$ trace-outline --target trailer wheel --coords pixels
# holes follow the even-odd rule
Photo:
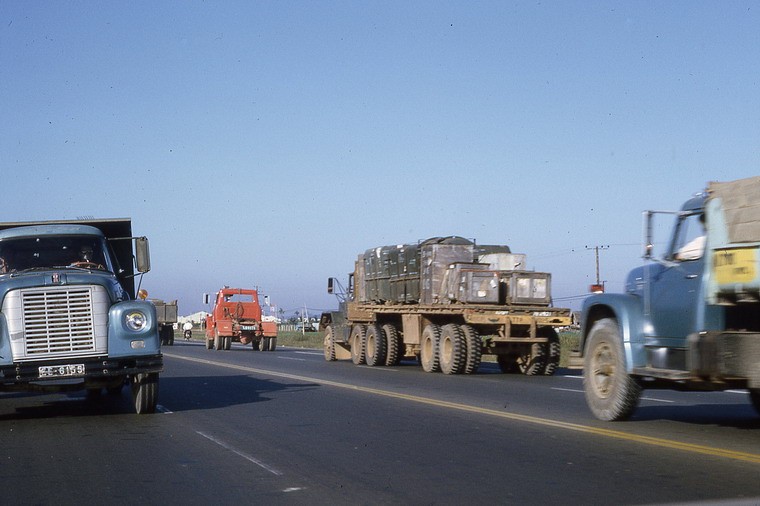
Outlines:
[[[275,351],[276,347],[276,337],[271,337],[269,342],[268,351],[273,352]]]
[[[439,326],[434,324],[429,324],[424,329],[421,338],[420,361],[422,367],[425,372],[436,372],[440,371],[440,362],[439,347],[441,330]]]
[[[584,359],[584,390],[587,403],[592,412],[599,420],[616,421],[628,419],[637,407],[641,392],[641,387],[627,372],[621,338],[617,323],[614,319],[607,318],[597,321],[591,328],[585,348]]]
[[[561,348],[559,337],[555,329],[548,327],[544,327],[539,330],[538,336],[547,337],[548,341],[544,346],[545,359],[542,374],[549,376],[553,375],[558,367],[560,362]]]
[[[367,365],[370,366],[384,365],[386,357],[386,340],[378,326],[373,324],[374,325],[368,325],[365,336],[365,360]]]
[[[332,326],[328,325],[325,331],[325,335],[323,343],[324,355],[326,361],[335,361],[336,359],[335,344],[333,340],[333,333]]]
[[[749,390],[749,394],[751,402],[755,410],[760,414],[760,389],[754,388]]]
[[[461,328],[463,336],[465,340],[466,350],[466,358],[463,373],[466,374],[471,374],[477,371],[480,365],[482,357],[482,343],[479,335],[475,328],[469,325],[462,325]]]
[[[386,342],[386,351],[385,366],[397,366],[400,362],[402,357],[401,348],[402,343],[400,341],[398,333],[395,326],[392,324],[384,324],[381,329]]]
[[[521,354],[517,359],[517,367],[521,373],[527,376],[537,375],[543,372],[545,368],[546,360],[544,347],[542,343],[534,343],[530,346],[529,350]]]
[[[141,373],[132,376],[131,388],[133,403],[137,414],[147,414],[154,413],[156,409],[158,397],[158,387],[159,377],[158,373]]]
[[[442,327],[439,342],[440,369],[445,374],[461,374],[464,369],[466,356],[466,345],[465,340],[459,325],[455,324],[447,324]]]
[[[351,356],[352,362],[356,365],[360,365],[366,363],[365,349],[366,343],[366,326],[359,324],[353,326],[350,338]]]
[[[224,346],[223,340],[223,336],[219,334],[218,330],[215,330],[214,345],[215,350],[218,351],[222,350]]]

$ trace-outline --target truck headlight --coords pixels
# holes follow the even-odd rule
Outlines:
[[[126,314],[125,321],[127,328],[133,331],[140,331],[147,327],[147,318],[145,314],[139,311],[133,311]]]

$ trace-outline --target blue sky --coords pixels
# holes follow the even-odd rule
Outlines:
[[[528,254],[529,268],[553,273],[555,304],[576,308],[595,276],[593,245],[610,245],[600,253],[601,276],[610,291],[621,291],[626,272],[640,262],[643,209],[674,209],[709,182],[760,175],[760,7],[754,2],[535,2],[439,1],[49,2],[0,0],[0,221],[117,217],[132,217],[134,233],[150,237],[153,269],[142,282],[152,297],[179,300],[182,315],[204,309],[201,294],[225,286],[258,287],[285,311],[330,309],[337,305],[325,289],[328,275],[345,279],[358,253],[375,246],[413,242],[433,236],[460,235]]]

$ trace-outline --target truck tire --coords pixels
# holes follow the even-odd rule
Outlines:
[[[214,340],[207,337],[206,340],[206,348],[210,350],[211,349],[213,348],[214,344]]]
[[[386,357],[386,340],[378,326],[373,324],[374,325],[368,325],[365,336],[365,360],[367,365],[370,366],[384,365]]]
[[[628,419],[637,407],[641,392],[641,386],[627,372],[622,340],[617,323],[614,319],[606,318],[595,322],[589,333],[584,352],[584,390],[587,403],[591,411],[598,419],[606,421],[618,421]]]
[[[459,325],[455,324],[447,324],[442,327],[439,342],[439,357],[441,371],[445,374],[461,374],[465,366],[466,354],[466,345],[465,340]]]
[[[259,351],[268,351],[270,345],[269,341],[270,337],[262,337],[259,344]]]
[[[359,324],[354,324],[350,337],[350,349],[352,362],[356,365],[360,365],[366,362],[365,352],[366,338],[366,326]]]
[[[425,372],[440,372],[440,364],[439,347],[441,330],[439,326],[434,324],[429,324],[424,329],[421,337],[420,358],[420,362],[422,367]]]
[[[332,327],[328,325],[325,331],[325,335],[323,343],[324,355],[326,361],[336,361],[335,344],[333,340],[333,332]]]
[[[400,339],[396,327],[392,324],[384,324],[381,329],[386,342],[386,353],[385,366],[398,366],[403,356],[402,349],[403,344]]]
[[[215,332],[214,343],[214,347],[216,351],[219,351],[223,349],[224,345],[224,337],[219,334],[218,330],[216,331]]]
[[[147,414],[154,413],[156,409],[158,397],[158,387],[159,377],[158,373],[141,373],[132,376],[131,387],[133,404],[137,414]]]
[[[273,352],[275,351],[276,347],[276,337],[271,337],[269,342],[268,351]]]
[[[554,374],[559,366],[561,353],[561,346],[558,334],[555,329],[548,327],[542,327],[538,332],[539,336],[548,338],[548,342],[544,345],[544,368],[542,372],[543,375],[550,376]]]
[[[231,348],[232,341],[232,337],[230,336],[225,336],[223,345],[225,350],[229,351]]]
[[[259,349],[260,343],[260,339],[255,339],[254,337],[251,342],[253,351],[258,351]]]
[[[527,376],[532,376],[537,375],[543,372],[545,368],[546,360],[545,352],[543,343],[533,343],[525,352],[520,354],[517,358],[517,369],[523,374]]]
[[[480,365],[482,357],[482,343],[479,335],[475,328],[469,325],[462,325],[461,328],[463,336],[465,340],[466,352],[466,358],[463,373],[466,374],[472,374],[477,371]]]

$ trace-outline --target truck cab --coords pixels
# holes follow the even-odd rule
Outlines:
[[[125,383],[131,383],[135,411],[148,414],[156,409],[158,393],[158,374],[162,369],[162,356],[159,346],[155,307],[147,301],[135,299],[135,266],[140,274],[150,270],[148,243],[145,237],[132,237],[130,219],[0,223],[0,370],[0,391],[60,391],[85,389],[93,398],[104,389],[117,394]]]
[[[585,300],[582,311],[580,353],[583,357],[586,400],[594,415],[603,420],[625,420],[634,412],[643,388],[667,388],[685,390],[724,390],[730,388],[747,388],[754,407],[760,408],[760,298],[757,267],[760,234],[760,177],[728,183],[711,183],[707,191],[687,200],[678,212],[648,211],[644,213],[646,235],[644,257],[649,263],[632,270],[627,276],[624,294],[594,294]],[[675,217],[675,223],[666,242],[655,242],[655,232],[663,214]],[[741,266],[734,265],[737,255],[746,259]],[[737,228],[745,230],[741,236],[730,235]]]

